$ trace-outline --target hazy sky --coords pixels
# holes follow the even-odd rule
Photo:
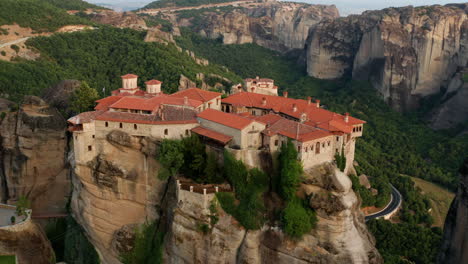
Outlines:
[[[305,2],[313,4],[335,4],[339,9],[341,14],[344,15],[359,13],[366,10],[375,9],[380,9],[393,6],[403,6],[412,5],[416,6],[425,5],[441,4],[454,3],[463,3],[468,1],[468,0],[405,0],[336,0],[291,0],[289,1]],[[114,6],[122,7],[126,9],[133,8],[138,8],[143,6],[148,3],[154,0],[88,0],[88,2],[95,3],[103,3],[110,4]]]

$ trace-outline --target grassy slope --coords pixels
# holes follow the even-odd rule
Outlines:
[[[90,24],[89,20],[67,14],[65,9],[62,9],[50,3],[39,0],[0,0],[0,25],[16,23],[23,27],[29,27],[36,31],[45,32],[52,32],[65,25],[80,24]]]
[[[450,207],[452,201],[455,195],[454,193],[447,190],[439,186],[427,181],[417,178],[411,178],[415,182],[416,186],[420,188],[422,193],[426,195],[430,199],[432,208],[431,214],[434,219],[434,226],[441,227],[444,225],[446,216]]]

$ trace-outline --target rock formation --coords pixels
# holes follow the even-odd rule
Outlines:
[[[103,10],[96,13],[91,13],[90,16],[91,20],[98,23],[106,24],[121,28],[131,28],[137,30],[142,30],[147,28],[146,23],[143,18],[140,17],[136,14],[132,12],[117,12],[110,10]]]
[[[66,124],[65,120],[57,110],[48,106],[42,99],[32,96],[27,96],[18,111],[11,111],[3,112],[0,122],[0,136],[1,140],[0,151],[0,197],[2,203],[13,203],[21,196],[27,196],[32,203],[33,213],[53,213],[64,212],[70,191],[70,182],[68,177],[69,169],[67,163],[67,149]]]
[[[374,86],[383,96],[386,101],[396,109],[402,111],[417,108],[419,98],[439,92],[442,85],[446,85],[459,66],[464,67],[468,60],[468,22],[464,6],[441,6],[416,7],[390,8],[379,11],[368,11],[360,15],[355,15],[333,20],[324,20],[311,30],[307,43],[307,66],[309,76],[325,79],[332,79],[350,76],[359,80],[370,80]]]
[[[203,195],[198,193],[179,190],[175,206],[172,210],[170,229],[165,242],[165,257],[167,263],[318,263],[383,263],[382,259],[374,246],[374,240],[367,230],[364,222],[364,218],[359,209],[360,205],[359,201],[351,187],[351,182],[347,176],[342,173],[331,164],[325,164],[314,169],[307,173],[306,178],[302,185],[301,190],[304,196],[310,197],[310,206],[316,210],[319,220],[316,228],[311,232],[298,241],[290,240],[278,227],[264,226],[261,230],[253,231],[247,231],[231,216],[226,214],[218,205],[215,213],[209,208],[212,203],[217,204],[214,194]],[[214,214],[220,219],[216,224],[212,225],[209,220]],[[209,231],[204,233],[200,227],[204,224],[210,226]]]
[[[159,169],[159,165],[155,159],[156,151],[156,143],[150,139],[133,137],[121,131],[113,131],[106,136],[96,135],[94,146],[98,150],[96,157],[90,157],[90,162],[73,161],[75,170],[73,176],[73,193],[71,206],[73,216],[85,230],[90,241],[95,247],[104,263],[119,263],[118,258],[121,249],[126,247],[124,241],[126,236],[123,228],[130,225],[141,224],[148,220],[153,220],[159,217],[157,209],[164,193],[165,182],[160,181],[157,177]]]
[[[54,263],[54,253],[50,243],[40,227],[29,219],[24,222],[18,223],[12,226],[0,227],[0,255],[16,255],[18,263],[25,264],[45,264]]]
[[[274,50],[283,51],[287,51],[293,49],[303,49],[310,29],[312,27],[324,19],[331,19],[339,17],[338,9],[335,6],[313,5],[301,3],[283,2],[271,1],[257,4],[252,6],[248,5],[242,7],[225,13],[219,12],[205,12],[206,17],[205,20],[198,30],[201,34],[210,38],[222,38],[225,44],[233,44],[254,43]]]
[[[468,224],[468,159],[466,159],[460,170],[460,180],[457,193],[448,213],[445,224],[442,246],[438,259],[438,263],[443,264],[447,263],[456,264],[468,263],[468,232],[467,228]]]

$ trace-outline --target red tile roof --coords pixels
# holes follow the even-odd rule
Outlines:
[[[88,112],[84,112],[77,115],[68,119],[67,121],[72,124],[75,125],[83,124],[84,123],[88,123],[96,119],[97,117],[97,116],[101,115],[104,111],[90,111]]]
[[[133,74],[127,74],[120,77],[123,79],[129,79],[138,78],[138,76]]]
[[[239,116],[240,115],[231,114],[216,110],[212,109],[208,109],[198,114],[198,117],[204,119],[221,124],[225,126],[240,130],[241,130],[246,127],[253,122],[253,120]]]
[[[331,125],[335,128],[342,131],[342,132],[349,133],[348,131],[352,130],[352,126],[365,123],[366,122],[350,116],[348,122],[345,122],[344,116],[321,108],[317,107],[316,103],[309,103],[307,100],[288,98],[283,97],[246,92],[241,92],[230,96],[228,98],[222,99],[222,102],[226,104],[272,110],[277,113],[280,113],[299,119],[304,112],[307,116],[308,120],[311,121],[317,125],[334,121]],[[264,105],[263,103],[263,98],[267,99]],[[296,110],[294,112],[294,105],[296,106]]]
[[[148,115],[131,113],[127,113],[111,111],[107,111],[103,113],[96,117],[96,120],[108,121],[129,123],[150,124],[154,124],[158,125],[165,124],[182,124],[197,123],[196,117],[196,113],[194,110],[186,109],[178,107],[163,107],[161,115]]]
[[[144,83],[148,85],[153,85],[162,84],[162,82],[158,80],[150,80],[146,82]]]
[[[264,133],[270,136],[275,134],[279,134],[287,137],[301,142],[305,142],[313,140],[318,139],[332,135],[330,132],[320,129],[316,128],[312,126],[301,123],[283,118],[280,118],[272,125],[265,129]]]
[[[221,93],[203,90],[198,88],[188,88],[190,89],[183,90],[170,95],[171,97],[175,97],[182,98],[187,97],[190,99],[206,102],[221,96]]]
[[[96,101],[97,103],[95,110],[108,110],[110,105],[111,105],[116,102],[122,98],[122,96],[110,96]]]
[[[163,94],[157,96],[151,97],[139,97],[125,96],[120,99],[109,105],[110,108],[123,109],[141,110],[146,111],[154,111],[158,109],[162,105],[171,105],[182,106],[186,105],[184,98],[171,97]],[[188,106],[195,108],[201,105],[203,102],[195,100],[189,99],[188,98],[187,105]]]
[[[225,144],[227,144],[232,138],[232,136],[228,136],[218,132],[211,130],[207,128],[201,127],[203,126],[200,126],[193,128],[191,131],[195,133],[212,139],[222,143]]]

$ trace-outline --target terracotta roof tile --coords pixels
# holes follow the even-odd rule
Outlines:
[[[332,135],[330,132],[308,125],[294,121],[283,118],[282,117],[264,131],[265,134],[270,135],[279,134],[287,137],[301,142],[305,142],[325,137]]]
[[[200,126],[193,128],[191,131],[197,134],[213,139],[224,144],[227,144],[232,138],[232,136],[225,135],[221,133],[211,130],[207,128],[201,127],[203,126]]]
[[[68,122],[74,125],[80,125],[78,124],[88,123],[94,120],[100,115],[105,112],[103,111],[90,111],[88,112],[84,112],[77,115],[68,119],[67,122]]]
[[[198,114],[198,117],[204,119],[221,124],[225,126],[240,130],[241,130],[246,127],[253,122],[253,120],[246,118],[242,117],[238,115],[227,113],[220,111],[212,109],[208,109]]]
[[[116,102],[122,98],[122,96],[111,96],[95,101],[98,103],[95,108],[95,110],[108,110],[110,105],[111,105]]]
[[[221,93],[209,91],[204,90],[196,88],[188,88],[190,89],[183,90],[170,95],[172,97],[176,97],[181,98],[188,97],[189,99],[196,100],[203,102],[206,102],[221,96]]]
[[[178,124],[197,123],[196,117],[196,113],[194,110],[186,109],[179,107],[173,107],[167,106],[163,108],[161,115],[148,115],[131,113],[127,113],[111,111],[107,111],[96,117],[96,120],[109,121],[130,123],[151,124]]]
[[[153,85],[162,84],[162,82],[158,80],[150,80],[146,82],[144,83],[148,85]]]
[[[127,74],[120,77],[123,79],[129,79],[138,78],[138,76],[133,74]]]

